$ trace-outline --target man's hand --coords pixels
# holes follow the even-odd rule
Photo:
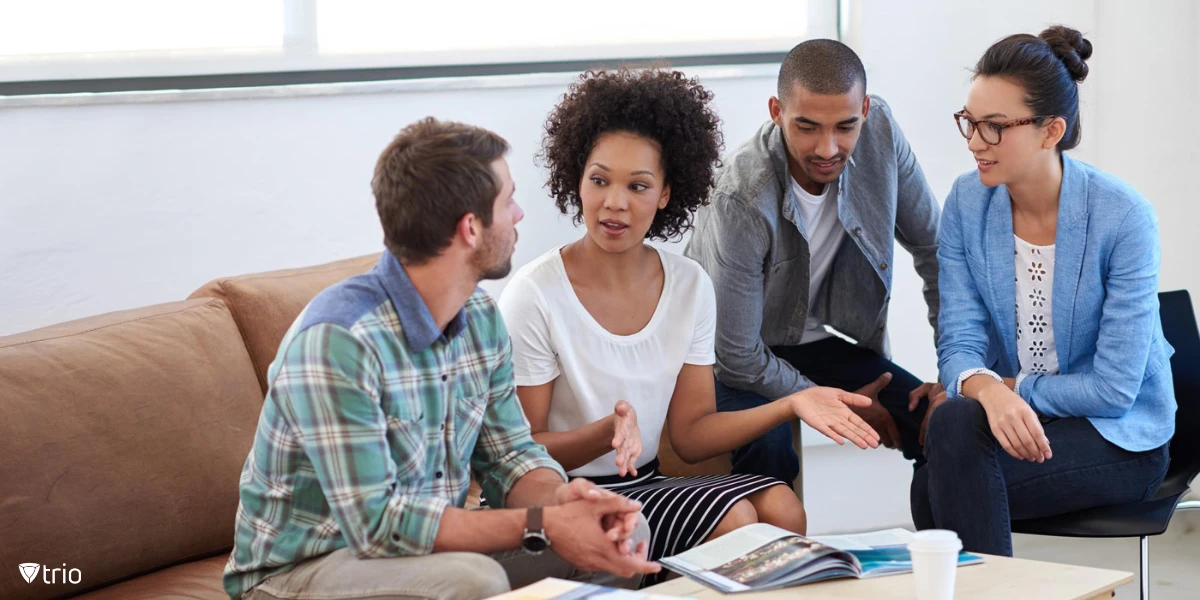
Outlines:
[[[910,393],[908,410],[911,412],[915,411],[919,405],[921,398],[928,397],[929,401],[919,432],[918,443],[922,446],[924,446],[927,427],[931,415],[936,407],[943,403],[947,399],[947,395],[943,385],[939,383],[930,383],[926,382],[911,392]]]
[[[597,486],[586,478],[576,478],[570,482],[562,485],[555,490],[555,501],[560,505],[578,501],[593,501],[615,497],[621,497],[616,493]],[[630,539],[635,531],[639,519],[640,509],[633,509],[624,513],[617,512],[605,515],[602,524],[605,531],[611,541],[618,542]]]
[[[844,444],[844,437],[862,449],[878,447],[880,435],[851,410],[852,406],[865,407],[871,404],[870,399],[860,395],[829,387],[812,387],[780,399],[788,404],[794,415],[814,429],[830,438],[840,445]]]
[[[643,541],[634,549],[630,540],[613,541],[603,527],[603,520],[606,515],[636,513],[640,510],[641,504],[617,495],[593,500],[578,500],[563,505],[546,508],[544,526],[552,548],[561,558],[584,572],[603,571],[625,578],[640,574],[658,573],[662,567],[646,560],[648,550],[647,542]]]
[[[638,426],[636,412],[630,403],[624,400],[619,400],[614,408],[614,418],[612,446],[616,453],[615,461],[618,468],[618,474],[623,477],[628,473],[637,477],[636,462],[642,451],[640,430]]]
[[[884,447],[895,449],[902,446],[899,432],[894,420],[889,411],[878,402],[878,394],[890,383],[893,375],[889,372],[884,372],[873,382],[854,392],[872,400],[869,406],[853,408],[854,412],[879,434],[880,442]]]

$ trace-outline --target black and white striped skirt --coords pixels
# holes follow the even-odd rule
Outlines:
[[[656,560],[683,552],[702,542],[707,538],[736,502],[750,495],[776,485],[784,485],[781,481],[767,476],[743,474],[688,477],[668,477],[660,474],[658,459],[639,468],[637,477],[625,476],[588,477],[596,485],[613,491],[642,503],[642,512],[648,522],[651,533],[649,560]],[[652,578],[647,578],[646,586],[662,580],[665,571]]]

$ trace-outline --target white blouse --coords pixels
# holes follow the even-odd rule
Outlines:
[[[1054,273],[1055,245],[1036,246],[1014,235],[1015,245],[1014,256],[1016,297],[1015,302],[1019,372],[1015,381],[1015,387],[1018,391],[1023,380],[1030,374],[1057,374],[1059,368],[1052,323],[1052,293]],[[963,383],[972,375],[985,374],[1001,382],[1001,377],[989,369],[980,368],[964,371],[958,379],[956,393],[961,396]]]
[[[1054,272],[1055,245],[1035,246],[1015,236],[1016,303],[1019,374],[1017,378],[1017,390],[1024,378],[1031,374],[1057,374],[1059,366],[1054,338],[1051,307]]]

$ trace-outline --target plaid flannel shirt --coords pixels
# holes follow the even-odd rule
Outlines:
[[[236,517],[235,545],[225,569],[224,587],[234,599],[272,575],[287,571],[303,561],[347,546],[359,558],[430,554],[445,507],[464,507],[473,470],[491,507],[500,507],[519,477],[538,467],[564,471],[531,436],[529,425],[516,398],[509,336],[492,298],[478,289],[444,331],[439,331],[400,263],[386,251],[373,271],[344,281],[318,294],[288,331],[268,372],[268,390],[254,441],[240,478],[240,500]]]

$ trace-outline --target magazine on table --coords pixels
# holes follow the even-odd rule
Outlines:
[[[912,572],[911,557],[906,546],[913,534],[903,528],[849,535],[804,537],[770,525],[760,523],[743,527],[685,552],[659,561],[664,567],[725,593],[756,591],[794,586],[835,578],[869,578]],[[983,557],[960,551],[958,566],[982,563]]]

